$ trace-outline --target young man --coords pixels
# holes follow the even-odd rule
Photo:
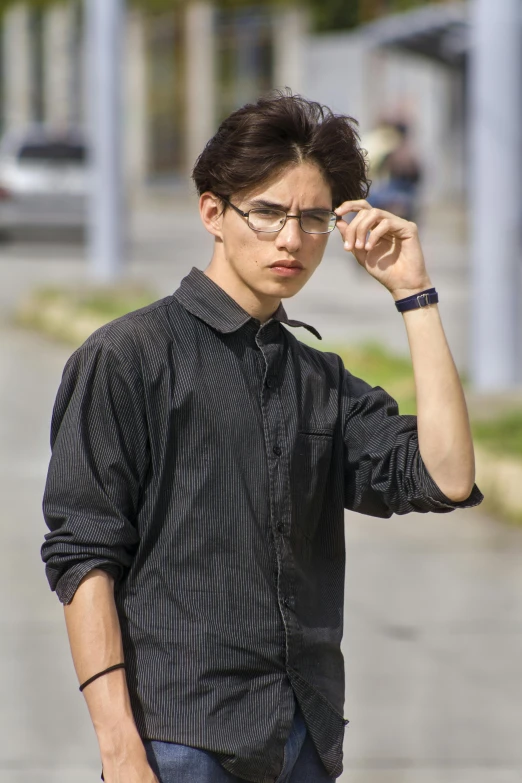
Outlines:
[[[345,558],[343,520],[344,508],[382,517],[414,511],[444,512],[481,502],[474,480],[473,446],[462,388],[446,342],[415,225],[368,205],[365,164],[351,120],[296,96],[278,94],[237,111],[225,120],[196,163],[194,173],[203,224],[214,237],[214,253],[205,273],[194,268],[173,295],[111,323],[94,333],[67,363],[54,410],[51,439],[53,450],[44,500],[48,532],[42,551],[50,584],[63,603],[73,659],[97,735],[106,783],[215,783],[244,780],[259,783],[319,783],[337,778],[342,770],[344,675],[341,650]],[[351,375],[338,357],[297,342],[281,301],[298,293],[320,263],[332,230],[340,231],[346,250],[402,304],[415,373],[419,418],[399,415],[394,399]],[[340,219],[355,212],[351,224]]]

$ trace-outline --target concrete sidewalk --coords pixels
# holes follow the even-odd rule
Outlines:
[[[346,520],[348,557],[344,648],[347,674],[346,715],[351,721],[346,734],[346,769],[341,783],[514,783],[522,778],[522,679],[519,674],[522,657],[522,531],[506,527],[475,510],[444,515],[413,515],[386,521],[349,514]],[[3,501],[0,519],[4,556],[0,577],[0,668],[0,711],[3,741],[0,746],[0,783],[95,783],[100,769],[97,743],[72,665],[61,606],[48,587],[39,551],[46,529],[39,509],[49,454],[48,433],[50,414],[61,372],[70,351],[31,334],[0,328],[0,485]]]

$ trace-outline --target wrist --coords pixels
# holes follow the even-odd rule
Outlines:
[[[133,720],[127,719],[110,728],[106,727],[96,729],[96,732],[102,760],[110,760],[124,758],[142,753],[144,749],[143,743]]]
[[[433,284],[429,278],[426,278],[424,282],[417,286],[409,288],[400,288],[390,289],[390,293],[391,293],[395,301],[396,301],[418,294],[424,291],[433,287]]]

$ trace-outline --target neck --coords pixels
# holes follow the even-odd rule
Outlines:
[[[279,306],[281,300],[277,298],[264,296],[246,285],[244,281],[240,279],[228,262],[214,255],[209,265],[204,273],[233,299],[250,315],[263,323],[270,319]]]

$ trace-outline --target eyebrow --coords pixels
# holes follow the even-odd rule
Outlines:
[[[278,203],[263,199],[257,199],[246,202],[254,208],[260,207],[264,208],[279,209],[284,211],[288,213],[290,208],[288,206]],[[327,207],[314,207],[301,210],[301,212],[306,211],[312,211],[319,210],[331,212],[329,211],[333,211]]]

